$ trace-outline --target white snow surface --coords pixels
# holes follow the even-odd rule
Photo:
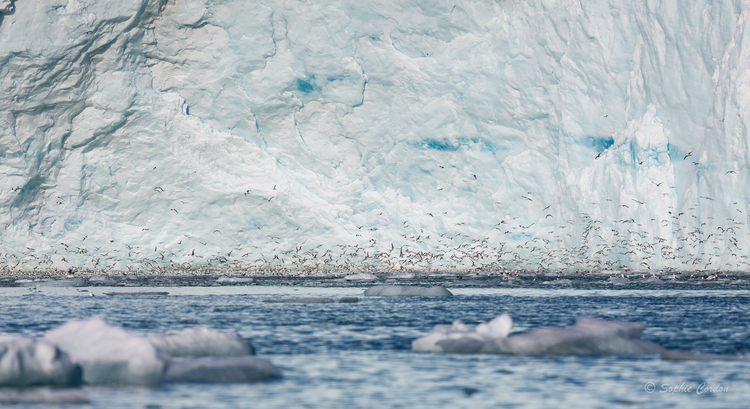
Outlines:
[[[749,0],[589,0],[439,0],[424,2],[414,0],[301,2],[294,0],[173,0],[0,0],[0,269],[4,271],[157,271],[201,268],[264,271],[470,271],[482,269],[645,270],[750,270],[745,250],[750,246],[749,132],[750,104]]]

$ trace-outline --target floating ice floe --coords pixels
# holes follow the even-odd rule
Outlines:
[[[203,327],[185,329],[173,334],[151,334],[146,337],[153,345],[168,353],[171,357],[218,357],[254,355],[254,348],[243,339],[235,332],[221,332]]]
[[[80,385],[82,378],[82,371],[80,366],[74,363],[69,355],[53,344],[41,340],[11,336],[0,336],[0,387],[24,387],[45,385],[54,386],[75,386]]]
[[[587,317],[576,318],[574,325],[568,328],[540,328],[509,335],[513,320],[506,313],[487,323],[480,324],[473,330],[458,320],[451,325],[438,325],[426,336],[412,341],[412,350],[422,352],[467,353],[483,353],[517,355],[626,355],[659,354],[663,359],[674,360],[746,359],[741,356],[728,356],[696,354],[687,352],[669,350],[653,342],[640,339],[645,326],[638,323],[601,320]]]
[[[415,278],[415,273],[401,272],[400,273],[396,273],[389,276],[388,278],[401,279],[408,279]]]
[[[262,300],[266,303],[303,303],[307,304],[328,303],[333,303],[336,301],[330,298],[314,297],[301,297],[303,298],[284,299],[276,300],[270,299]]]
[[[343,278],[345,279],[343,280],[354,281],[369,281],[376,280],[379,278],[378,277],[371,273],[363,272],[364,273],[360,273],[349,275]]]
[[[444,287],[440,286],[427,287],[409,286],[382,285],[380,286],[374,286],[367,289],[364,293],[365,296],[423,296],[427,297],[446,296],[452,296],[453,294]]]
[[[42,287],[78,287],[83,285],[83,278],[79,277],[68,279],[53,279],[29,280],[17,280],[16,282],[20,284],[21,287],[33,287],[37,286]]]
[[[102,275],[95,275],[89,278],[89,283],[95,283],[107,285],[114,285],[118,282],[112,278],[108,276]]]
[[[250,282],[254,281],[254,279],[250,277],[237,277],[221,276],[216,279],[217,284],[218,283],[239,283]]]
[[[74,361],[79,363],[83,369],[83,381],[89,384],[144,385],[159,385],[172,357],[156,346],[146,338],[129,333],[121,328],[110,325],[97,317],[81,321],[70,321],[60,327],[47,332],[42,339],[56,345],[71,355]]]
[[[541,284],[548,285],[572,285],[573,283],[574,282],[569,279],[557,279],[559,280],[545,281]]]
[[[72,321],[46,333],[42,340],[0,335],[0,387],[57,386],[75,386],[83,383],[95,385],[125,385],[156,386],[165,380],[203,382],[247,382],[280,376],[281,372],[268,361],[250,357],[255,349],[234,332],[221,332],[205,328],[186,329],[173,334],[152,334],[145,337],[129,333],[121,328],[110,325],[97,317],[80,321]],[[33,398],[26,395],[0,395],[0,404],[3,400],[23,402]]]
[[[164,379],[165,381],[188,382],[206,382],[239,383],[252,382],[274,378],[282,376],[282,372],[268,360],[249,356],[235,357],[184,359],[174,360],[169,367]]]

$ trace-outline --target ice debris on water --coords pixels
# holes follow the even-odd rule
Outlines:
[[[81,366],[73,362],[70,355],[52,343],[43,340],[4,335],[0,335],[0,387],[25,387],[41,385],[56,386],[79,386],[82,381],[82,371]]]
[[[674,360],[735,359],[745,359],[741,356],[705,355],[667,349],[651,341],[640,339],[645,326],[641,323],[610,321],[587,317],[576,318],[574,326],[566,328],[542,328],[511,334],[512,320],[509,315],[504,314],[489,322],[480,324],[473,330],[459,320],[454,321],[452,325],[436,325],[429,334],[412,342],[412,350],[420,352],[463,353],[481,353],[515,355],[626,355],[659,354],[664,359]]]
[[[371,273],[363,272],[361,273],[353,274],[345,276],[343,280],[352,281],[369,281],[376,280],[379,278],[378,277]]]
[[[379,285],[368,288],[364,293],[365,296],[418,296],[431,297],[450,296],[454,295],[445,287],[439,286],[426,287],[414,286]]]
[[[108,324],[98,317],[84,320],[75,320],[49,331],[40,339],[34,339],[11,336],[0,336],[0,386],[12,387],[41,386],[75,386],[82,383],[93,385],[126,385],[155,386],[167,379],[174,381],[181,380],[211,382],[244,382],[280,376],[280,372],[271,362],[264,359],[251,357],[255,350],[234,332],[221,332],[206,328],[190,328],[171,334],[155,334],[140,336]]]
[[[269,303],[280,303],[291,304],[295,303],[310,304],[333,303],[336,301],[332,298],[314,297],[301,297],[303,298],[281,299],[267,299],[262,302]]]
[[[121,328],[110,325],[99,318],[89,318],[91,319],[70,321],[65,324],[46,333],[43,338],[47,342],[57,345],[83,367],[83,382],[90,384],[148,385],[159,385],[171,359],[167,353],[157,347],[146,338],[128,332]]]
[[[221,276],[216,279],[217,284],[218,283],[241,283],[252,282],[255,280],[251,277],[235,277],[225,276]]]

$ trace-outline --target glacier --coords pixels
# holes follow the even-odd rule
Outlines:
[[[163,0],[1,0],[0,15],[0,272],[13,273],[94,272],[245,271],[268,273],[415,271],[552,270],[749,271],[748,129],[750,115],[749,0],[592,0],[467,0],[311,1]]]

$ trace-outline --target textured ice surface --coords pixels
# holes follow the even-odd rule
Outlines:
[[[218,358],[180,359],[172,362],[165,376],[165,381],[189,382],[234,383],[254,382],[282,376],[282,372],[268,360],[249,356],[242,357]]]
[[[73,363],[69,355],[53,344],[41,340],[0,335],[0,387],[59,386],[76,386],[81,384],[82,374],[80,365]],[[4,397],[0,396],[0,405]]]
[[[429,297],[442,296],[452,296],[453,294],[444,287],[440,286],[425,287],[415,286],[406,286],[384,285],[379,286],[374,286],[367,289],[364,293],[365,296],[425,296]]]
[[[69,354],[83,369],[83,381],[90,384],[115,385],[159,385],[171,358],[168,354],[155,346],[145,338],[127,332],[121,328],[110,325],[97,317],[84,320],[68,322],[62,326],[46,333],[43,340],[56,345]]]
[[[512,319],[506,313],[489,322],[480,324],[473,330],[459,320],[454,321],[452,325],[438,325],[427,335],[412,342],[412,350],[422,352],[467,353],[485,353],[515,355],[599,355],[606,354],[627,355],[660,354],[663,359],[674,360],[726,360],[747,359],[739,356],[706,355],[670,350],[650,341],[639,339],[645,327],[639,323],[608,321],[586,317],[576,318],[574,326],[566,328],[539,328],[509,335],[512,325]]]
[[[166,352],[173,357],[200,357],[223,356],[233,356],[250,355],[254,354],[254,349],[235,332],[221,332],[204,327],[188,328],[173,334],[150,334],[146,338],[155,346]]]
[[[750,81],[747,29],[750,2],[738,0],[654,1],[435,0],[298,2],[286,0],[253,1],[157,0],[0,0],[0,269],[7,272],[80,269],[113,271],[199,268],[298,271],[468,270],[483,269],[748,269],[749,159]]]

